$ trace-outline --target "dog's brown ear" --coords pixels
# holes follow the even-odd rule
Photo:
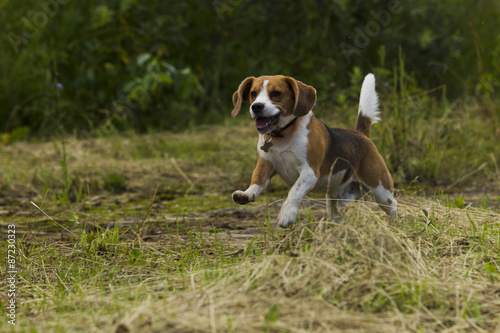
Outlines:
[[[295,98],[295,104],[293,114],[297,117],[304,116],[312,109],[316,102],[316,90],[311,86],[305,84],[290,77],[285,77],[286,82],[290,85],[294,92]]]
[[[238,115],[241,109],[242,101],[244,100],[248,100],[251,87],[255,78],[255,77],[251,76],[253,77],[248,77],[244,80],[243,80],[238,89],[233,95],[233,102],[234,108],[232,111],[232,116],[235,117]]]

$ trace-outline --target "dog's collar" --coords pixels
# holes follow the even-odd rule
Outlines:
[[[281,133],[291,126],[293,125],[293,124],[297,119],[297,117],[296,117],[283,127],[275,130],[273,130],[263,135],[264,141],[264,145],[260,147],[260,149],[267,153],[269,150],[273,145],[271,141],[273,137],[284,137]],[[267,140],[265,139],[265,135],[268,135],[270,138]]]
[[[275,129],[266,134],[271,137],[284,137],[282,136],[284,135],[280,134],[294,124],[293,123],[297,120],[297,117],[296,117],[283,127],[278,129]]]

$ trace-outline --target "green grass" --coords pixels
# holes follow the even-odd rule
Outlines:
[[[497,295],[500,272],[500,214],[485,209],[448,207],[437,201],[400,195],[400,218],[397,224],[390,224],[372,202],[355,204],[344,213],[345,224],[334,226],[320,219],[322,207],[310,209],[291,230],[280,230],[270,227],[266,215],[249,219],[259,227],[259,234],[235,241],[233,230],[211,226],[206,221],[191,225],[180,219],[173,223],[164,222],[162,227],[152,226],[150,232],[141,229],[141,222],[126,228],[74,228],[73,232],[43,237],[31,231],[19,236],[17,263],[19,268],[18,291],[20,304],[15,332],[111,331],[121,325],[133,331],[282,331],[374,331],[461,331],[498,329],[500,308]],[[9,327],[4,321],[3,330]]]

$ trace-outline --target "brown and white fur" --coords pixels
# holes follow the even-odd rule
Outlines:
[[[248,77],[241,84],[233,96],[233,117],[239,115],[243,100],[249,100],[251,117],[256,120],[256,127],[260,134],[257,150],[258,154],[258,162],[253,172],[250,187],[244,191],[235,191],[232,195],[233,201],[239,204],[244,204],[255,201],[269,183],[272,176],[278,173],[291,188],[279,214],[278,220],[279,226],[286,228],[295,222],[299,207],[304,196],[311,191],[326,193],[328,217],[332,219],[338,214],[337,206],[342,207],[348,203],[361,197],[360,187],[373,192],[376,201],[385,212],[393,218],[397,217],[397,203],[395,199],[392,179],[383,160],[374,144],[369,138],[371,125],[379,121],[378,98],[375,88],[375,76],[369,73],[365,78],[361,90],[358,117],[355,130],[328,127],[314,116],[312,109],[316,101],[316,89],[290,77],[278,75],[274,76]]]

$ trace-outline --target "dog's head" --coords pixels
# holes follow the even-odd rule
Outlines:
[[[316,101],[316,90],[312,87],[290,77],[279,75],[274,76],[248,77],[241,83],[238,89],[233,96],[233,100],[234,108],[231,115],[235,117],[239,114],[242,105],[242,101],[249,100],[250,104],[250,113],[252,117],[256,122],[256,128],[261,134],[268,133],[277,127],[283,127],[295,117],[300,117],[306,115],[313,107]]]

